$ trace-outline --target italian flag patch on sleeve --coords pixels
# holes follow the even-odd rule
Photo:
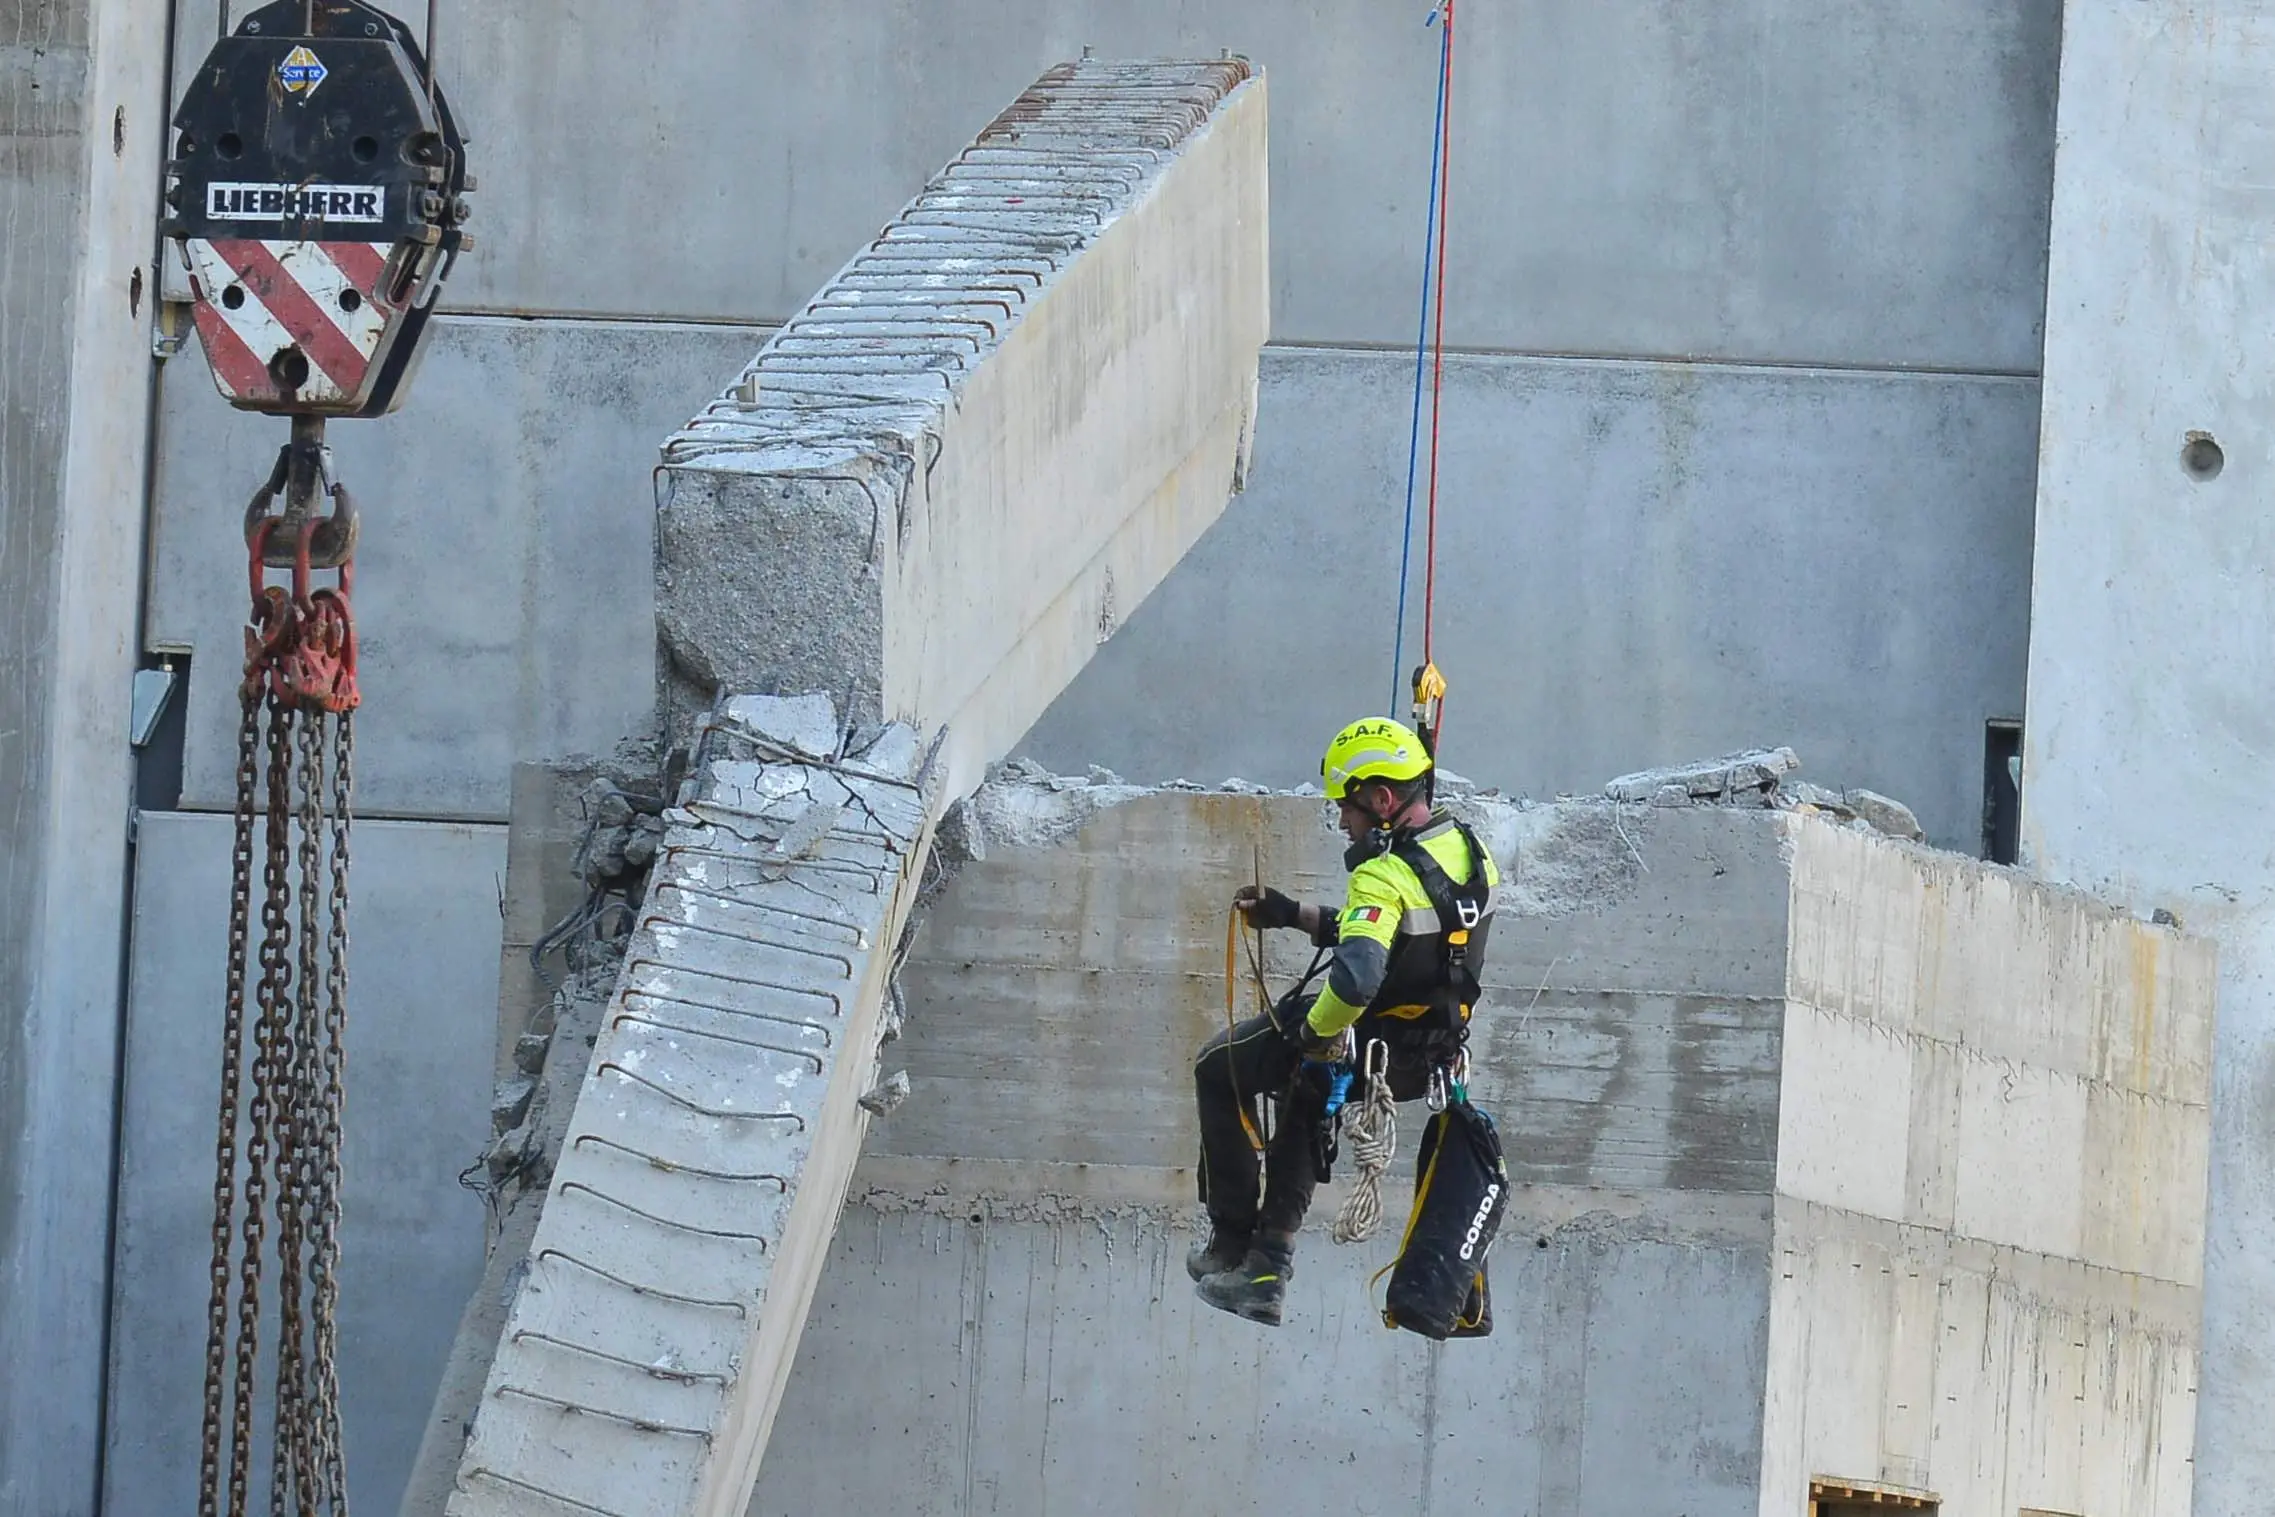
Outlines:
[[[1352,907],[1345,913],[1344,922],[1353,925],[1378,923],[1382,915],[1382,909],[1377,906]]]

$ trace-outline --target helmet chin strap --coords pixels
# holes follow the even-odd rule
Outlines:
[[[1370,859],[1381,856],[1389,851],[1395,840],[1396,829],[1391,819],[1385,816],[1372,805],[1361,802],[1361,808],[1366,811],[1372,824],[1364,837],[1352,843],[1345,851],[1344,862],[1347,871],[1355,869]]]

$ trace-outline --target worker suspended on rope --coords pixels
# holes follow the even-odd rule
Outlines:
[[[1269,1326],[1279,1323],[1296,1240],[1331,1148],[1331,1106],[1339,1104],[1341,1078],[1358,1069],[1353,1103],[1369,1097],[1368,1069],[1380,1069],[1391,1100],[1427,1098],[1440,1110],[1457,1087],[1491,922],[1499,869],[1470,828],[1434,804],[1434,760],[1419,733],[1397,721],[1372,717],[1336,733],[1321,763],[1326,794],[1338,804],[1350,878],[1343,909],[1296,901],[1276,890],[1243,886],[1235,904],[1252,927],[1301,930],[1333,953],[1325,985],[1306,1003],[1304,986],[1266,1011],[1211,1038],[1196,1057],[1195,1076],[1201,1138],[1200,1184],[1212,1231],[1186,1261],[1202,1301]],[[1253,1103],[1264,1096],[1276,1100],[1278,1122],[1259,1156]]]

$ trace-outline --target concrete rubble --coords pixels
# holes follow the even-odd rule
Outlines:
[[[1907,841],[1924,841],[1925,834],[1912,810],[1899,801],[1864,788],[1836,790],[1793,778],[1803,765],[1792,748],[1752,750],[1623,775],[1605,783],[1604,795],[1615,802],[1661,806],[1720,805],[1809,810]]]

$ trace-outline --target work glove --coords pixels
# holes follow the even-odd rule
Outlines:
[[[1356,1041],[1350,1029],[1346,1028],[1332,1035],[1323,1035],[1314,1030],[1307,1015],[1295,1020],[1293,1041],[1306,1064],[1350,1066]]]
[[[1299,902],[1275,889],[1242,886],[1236,893],[1234,902],[1251,928],[1277,929],[1296,928],[1299,924]]]

